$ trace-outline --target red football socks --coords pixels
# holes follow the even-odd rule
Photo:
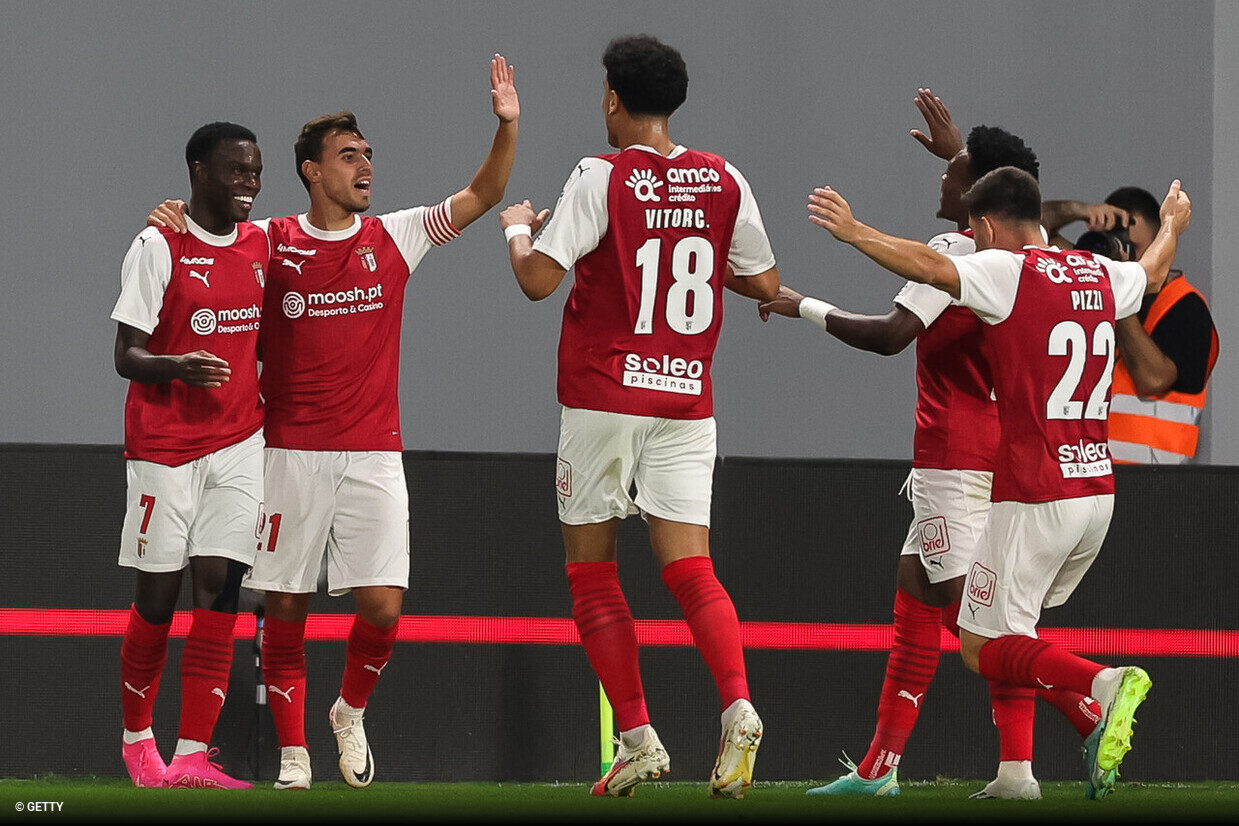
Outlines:
[[[346,658],[340,695],[348,705],[354,708],[364,708],[376,684],[392,653],[399,626],[398,622],[385,629],[369,623],[360,616],[355,616],[347,641]]]
[[[1064,689],[1087,695],[1092,689],[1093,678],[1104,667],[1044,641],[1029,637],[1011,635],[988,640],[981,648],[979,654],[979,668],[981,675],[988,679],[1034,689]]]
[[[195,608],[192,613],[192,622],[181,661],[181,709],[179,735],[181,739],[198,741],[209,744],[216,724],[226,698],[234,649],[233,635],[237,614]]]
[[[716,577],[712,560],[706,556],[694,556],[680,559],[663,566],[662,577],[667,587],[680,605],[695,642],[714,678],[720,695],[722,709],[726,709],[738,699],[750,699],[738,618],[731,598]]]
[[[1090,697],[1070,690],[1053,690],[1037,689],[1037,696],[1057,708],[1075,728],[1082,738],[1088,737],[1099,722],[1101,715],[1100,703]]]
[[[139,615],[135,606],[131,604],[128,620],[121,647],[121,692],[124,729],[137,733],[151,726],[153,708],[158,692],[167,652],[167,639],[171,623],[157,625],[148,622]]]
[[[286,622],[267,616],[264,621],[262,644],[262,662],[268,703],[275,725],[280,746],[306,746],[305,717],[306,664],[304,642],[305,622]]]
[[[998,730],[1000,743],[1000,761],[1032,761],[1036,695],[1035,690],[991,680],[989,684],[994,723]]]
[[[634,622],[619,582],[617,563],[611,562],[566,563],[566,570],[573,602],[573,616],[581,641],[591,665],[609,699],[619,732],[650,724],[639,667],[638,646]]]
[[[872,779],[885,774],[896,767],[917,721],[927,689],[933,679],[940,658],[941,630],[945,610],[932,607],[913,598],[902,589],[898,589],[895,596],[893,629],[894,635],[878,706],[878,722],[868,751],[856,769],[861,778]]]

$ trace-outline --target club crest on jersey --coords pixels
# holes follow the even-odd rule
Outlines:
[[[632,189],[637,200],[643,202],[658,202],[662,200],[657,192],[658,188],[664,186],[663,181],[659,180],[650,169],[642,169],[633,171],[625,183],[628,187]]]
[[[252,266],[257,284],[261,288],[265,288],[265,273],[261,262],[257,261],[253,261]]]
[[[374,247],[370,246],[363,246],[358,248],[354,251],[361,259],[363,265],[369,271],[373,273],[377,270],[377,261],[374,252]]]

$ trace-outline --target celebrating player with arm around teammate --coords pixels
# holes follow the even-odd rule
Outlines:
[[[262,391],[267,407],[266,492],[267,534],[244,586],[266,592],[262,663],[282,755],[276,789],[307,789],[313,779],[305,732],[305,622],[325,554],[329,595],[352,593],[357,611],[348,639],[340,694],[328,713],[339,751],[339,769],[348,785],[360,788],[373,782],[374,761],[363,726],[363,711],[392,652],[409,577],[409,504],[403,464],[398,382],[404,294],[412,272],[431,249],[446,243],[502,199],[513,164],[520,111],[513,70],[504,57],[496,54],[490,62],[491,106],[499,122],[489,153],[468,186],[434,205],[363,217],[370,205],[373,176],[372,151],[351,111],[324,115],[304,124],[295,146],[298,173],[311,198],[307,213],[268,221],[272,257],[264,311]],[[164,206],[151,217],[174,222],[177,210]]]
[[[134,785],[238,789],[252,785],[229,776],[208,759],[211,737],[228,691],[240,578],[254,559],[263,491],[263,410],[259,392],[257,342],[269,248],[266,236],[246,220],[261,186],[262,160],[253,132],[237,124],[217,122],[198,128],[185,146],[192,190],[184,234],[148,227],[134,240],[122,267],[122,290],[111,316],[117,323],[115,367],[130,383],[125,408],[127,502],[118,564],[137,569],[137,586],[121,648],[121,695],[124,724],[122,756]],[[167,652],[167,638],[186,567],[191,571],[193,594],[192,621],[181,661],[181,710],[178,742],[170,766],[163,765],[150,725]]]
[[[325,115],[306,124],[296,145],[297,168],[311,199],[307,214],[273,220],[269,228],[274,255],[266,309],[273,322],[263,333],[263,392],[268,405],[267,504],[271,530],[245,586],[266,592],[263,662],[281,749],[281,770],[276,788],[308,788],[312,779],[305,737],[305,621],[325,553],[329,595],[352,593],[357,611],[348,640],[340,694],[329,714],[340,754],[338,767],[349,786],[365,787],[374,779],[374,761],[362,723],[365,706],[392,654],[410,571],[409,544],[410,509],[403,465],[398,386],[401,326],[405,291],[413,271],[428,251],[449,241],[501,200],[512,168],[517,138],[519,104],[511,68],[499,54],[491,60],[491,103],[499,123],[490,152],[468,186],[437,204],[361,218],[369,207],[373,172],[371,149],[351,114]]]
[[[750,700],[737,616],[732,600],[716,577],[709,554],[709,518],[716,445],[710,367],[722,319],[724,286],[748,297],[770,299],[778,292],[778,273],[757,205],[745,178],[723,158],[675,144],[668,135],[668,118],[686,98],[687,70],[678,51],[647,35],[614,38],[604,50],[603,114],[609,143],[618,153],[580,159],[565,185],[554,213],[535,211],[528,201],[508,207],[500,215],[516,280],[532,301],[551,296],[571,267],[576,275],[564,309],[558,361],[558,397],[562,406],[556,487],[574,617],[586,654],[614,709],[621,738],[613,767],[591,790],[598,795],[629,796],[637,784],[669,770],[669,758],[650,722],[640,675],[635,627],[617,575],[617,521],[641,512],[664,581],[680,605],[720,693],[722,737],[710,785],[711,795],[741,797],[749,786],[763,728]]]
[[[1115,262],[1094,254],[1045,246],[1040,227],[1040,191],[1030,174],[1004,167],[982,177],[966,195],[971,224],[980,252],[952,259],[916,242],[887,235],[856,221],[845,198],[828,187],[816,189],[809,202],[810,219],[897,275],[941,289],[971,309],[985,322],[1002,434],[995,464],[990,519],[967,577],[959,620],[962,655],[967,666],[992,682],[1027,688],[1061,687],[1097,699],[1103,712],[1099,737],[1087,744],[1091,796],[1103,797],[1113,789],[1119,765],[1130,744],[1134,714],[1152,683],[1139,667],[1108,668],[1036,638],[1040,610],[1065,603],[1100,551],[1113,511],[1114,483],[1108,449],[1108,405],[1115,350],[1115,320],[1137,312],[1144,294],[1160,289],[1173,259],[1178,237],[1190,222],[1190,201],[1175,180],[1162,203],[1162,228],[1139,262]]]

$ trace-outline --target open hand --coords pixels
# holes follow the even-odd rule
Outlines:
[[[910,135],[923,145],[926,149],[939,158],[949,161],[965,146],[960,131],[954,124],[948,109],[936,95],[928,88],[920,88],[914,100],[916,106],[924,118],[929,130],[929,135],[915,128],[910,131]]]
[[[514,67],[508,64],[505,57],[497,53],[491,60],[491,93],[494,113],[503,123],[509,123],[518,119],[520,112],[520,105],[514,81]]]
[[[809,199],[808,207],[811,222],[826,229],[839,240],[849,243],[856,238],[859,224],[854,217],[850,206],[844,198],[830,186],[815,188]]]

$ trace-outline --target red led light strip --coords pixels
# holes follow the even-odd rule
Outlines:
[[[1079,628],[1043,628],[1041,638],[1080,654],[1096,654],[1239,658],[1239,630]],[[573,620],[567,618],[410,615],[401,618],[398,640],[405,642],[436,643],[566,645],[580,643]],[[741,622],[741,632],[746,649],[845,651],[887,651],[892,644],[892,631],[890,625],[774,622]],[[0,635],[85,636],[122,636],[127,622],[128,610],[42,609],[0,608]],[[637,620],[636,625],[639,643],[654,646],[692,646],[691,634],[682,620]],[[351,614],[319,614],[308,616],[305,638],[312,640],[346,640],[353,618]],[[252,613],[239,614],[235,634],[241,638],[253,638],[257,618]],[[177,611],[169,634],[174,637],[186,637],[192,614]],[[942,650],[958,651],[958,641],[946,631],[942,631]]]

